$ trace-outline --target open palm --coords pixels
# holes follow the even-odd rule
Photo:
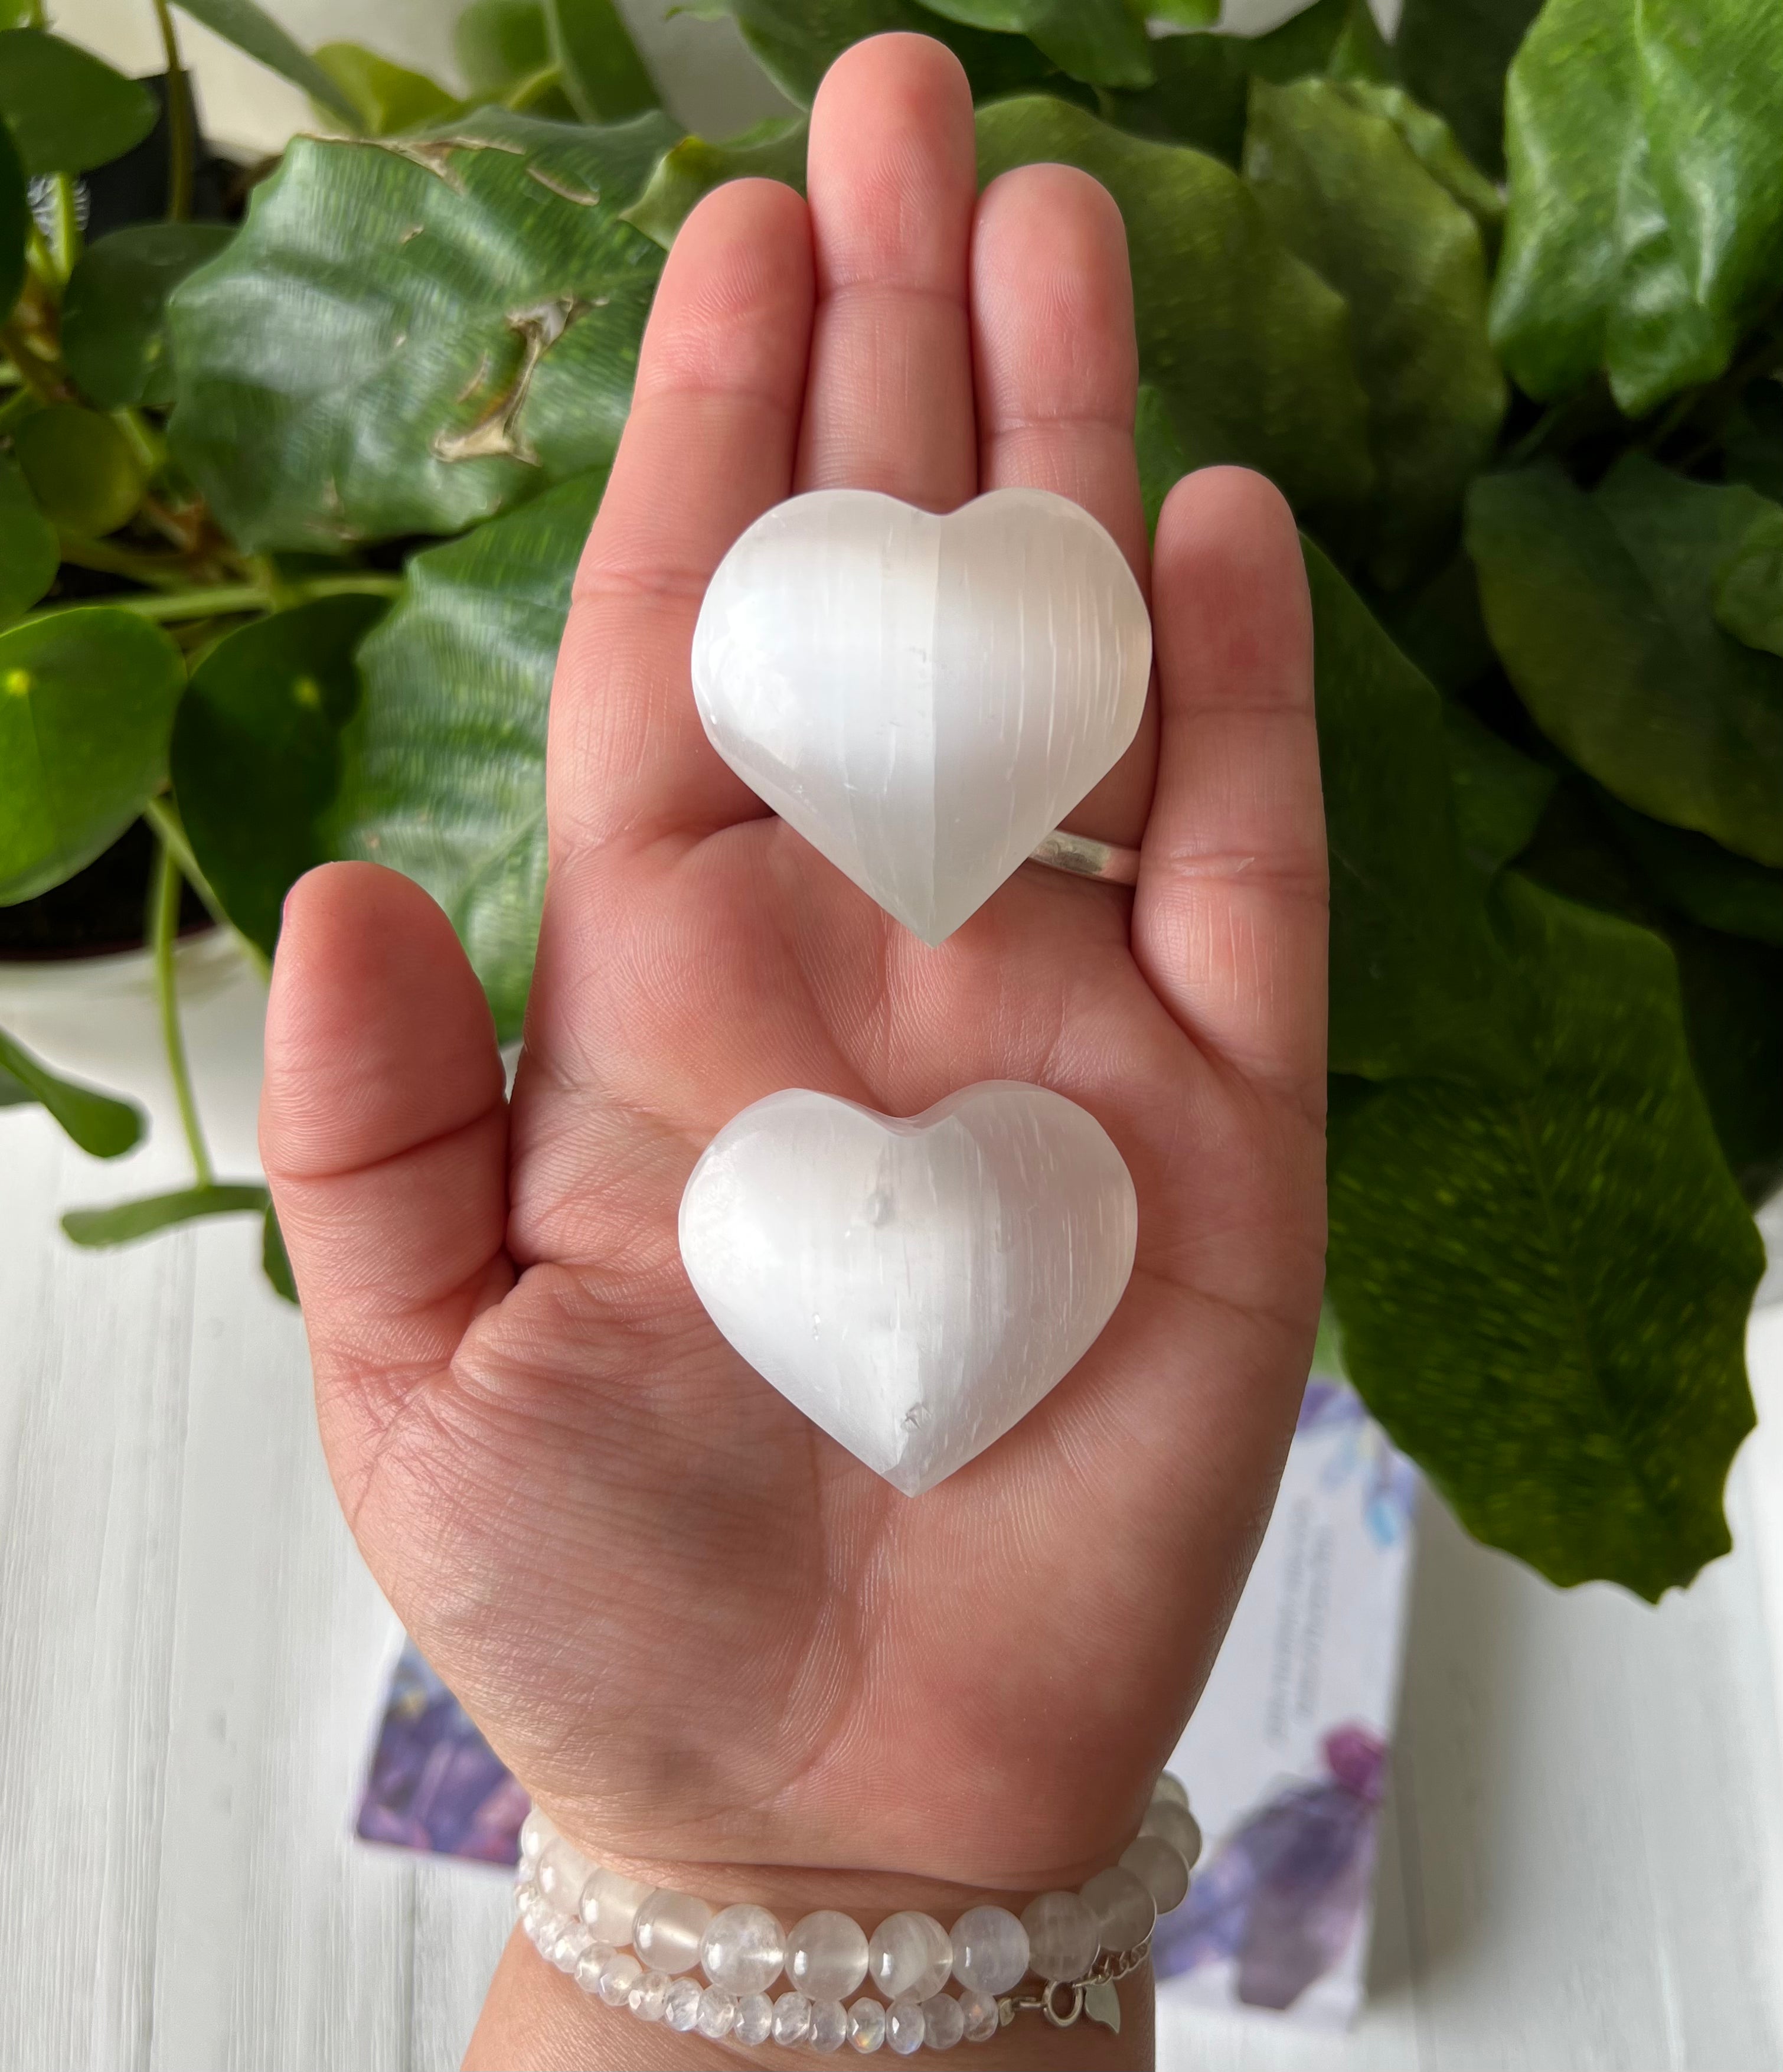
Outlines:
[[[1120,218],[1099,187],[1064,167],[1025,168],[976,195],[968,88],[939,45],[887,36],[839,61],[813,113],[808,200],[764,181],[721,188],[687,221],[662,278],[622,447],[583,561],[553,702],[549,885],[522,1059],[510,1108],[483,997],[443,915],[407,881],[362,865],[314,873],[290,900],[269,1022],[264,1155],[306,1306],[329,1462],[362,1549],[409,1628],[522,1780],[590,1850],[660,1860],[867,1867],[1017,1886],[1104,1861],[1131,1834],[1215,1646],[1266,1514],[1311,1347],[1322,1272],[1325,874],[1304,593],[1291,519],[1266,484],[1234,470],[1193,477],[1170,499],[1149,565],[1131,434],[1136,362]],[[1136,894],[1025,866],[939,950],[910,936],[747,792],[704,739],[688,680],[692,630],[708,576],[740,531],[791,492],[845,483],[945,510],[989,487],[1026,483],[1075,497],[1111,531],[1153,597],[1159,682],[1140,740],[1068,824],[1144,850]],[[797,1085],[906,1116],[978,1079],[1051,1086],[1101,1121],[1133,1173],[1140,1222],[1132,1283],[1092,1352],[1013,1432],[925,1497],[906,1500],[817,1431],[729,1350],[692,1295],[675,1243],[679,1195],[703,1146],[745,1104]]]

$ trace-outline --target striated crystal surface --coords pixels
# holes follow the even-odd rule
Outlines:
[[[907,1495],[921,1494],[991,1445],[1039,1402],[1094,1343],[1125,1289],[1134,1257],[1137,1215],[1133,1184],[1119,1152],[1095,1119],[1057,1092],[1010,1082],[985,1082],[952,1095],[914,1120],[897,1120],[817,1092],[789,1089],[753,1104],[721,1130],[693,1169],[680,1208],[680,1249],[692,1284],[721,1332],[752,1367],[825,1432]]]
[[[1083,1975],[1094,1962],[1099,1947],[1099,1925],[1087,1902],[1075,1892],[1054,1891],[1039,1895],[1024,1911],[1021,1921],[1029,1936],[1031,1967],[1042,1978],[1050,1980],[1076,1980]]]
[[[637,1910],[655,1889],[647,1883],[627,1878],[603,1867],[595,1870],[583,1888],[580,1905],[582,1921],[602,1939],[622,1947],[631,1942]]]
[[[840,2049],[848,2037],[848,2012],[839,1999],[816,2000],[812,2003],[808,2041],[813,2049],[822,2053]]]
[[[944,1993],[934,1996],[922,2004],[925,2019],[924,2041],[929,2049],[943,2051],[959,2043],[964,2033],[964,2018],[959,2000]]]
[[[786,1951],[786,1935],[778,1919],[767,1910],[751,1905],[734,1905],[720,1910],[708,1924],[701,1941],[700,1961],[709,1980],[738,1995],[759,1992],[779,1977]]]
[[[1009,1991],[1026,1975],[1029,1967],[1029,1938],[1020,1918],[1007,1909],[991,1904],[971,1908],[957,1918],[951,1931],[953,1976],[964,1986],[994,1994]]]
[[[654,1892],[639,1910],[634,1922],[634,1948],[650,1968],[659,1969],[672,1976],[689,1971],[698,1960],[703,1935],[713,1912],[706,1902],[695,1896],[663,1889]]]
[[[1141,1834],[1122,1855],[1119,1864],[1137,1876],[1151,1893],[1159,1915],[1165,1914],[1181,1904],[1187,1892],[1189,1879],[1189,1868],[1180,1851],[1161,1836]]]
[[[869,1944],[869,1972],[874,1982],[890,2000],[912,1996],[919,2000],[937,1992],[947,1980],[952,1962],[952,1948],[947,1931],[935,1917],[922,1912],[906,1910],[881,1921]]]
[[[1199,1825],[1188,1809],[1167,1800],[1154,1800],[1141,1824],[1141,1835],[1157,1835],[1177,1848],[1191,1872],[1201,1855],[1202,1839]]]
[[[1117,1865],[1095,1875],[1081,1888],[1080,1895],[1095,1918],[1102,1949],[1123,1953],[1137,1947],[1152,1931],[1157,1911],[1149,1889],[1134,1872]]]
[[[745,1995],[738,2000],[733,2033],[739,2042],[756,2046],[767,2040],[772,2027],[773,2003],[765,1992],[758,1992]]]
[[[801,1918],[787,1935],[784,1960],[787,1974],[795,1987],[814,1999],[840,2000],[860,1987],[868,1971],[869,1946],[865,1933],[852,1917],[836,1910],[820,1910]]]
[[[1044,490],[997,489],[942,517],[873,491],[828,489],[798,496],[770,510],[736,541],[709,585],[692,645],[692,682],[699,717],[720,755],[766,803],[886,910],[931,944],[940,943],[972,915],[1112,766],[1133,738],[1144,709],[1151,658],[1151,629],[1142,594],[1113,538],[1079,506]]]

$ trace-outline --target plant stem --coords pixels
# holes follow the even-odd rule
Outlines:
[[[52,175],[51,189],[53,204],[51,246],[60,281],[67,282],[81,252],[81,236],[76,201],[73,176],[63,171]]]
[[[503,105],[513,112],[524,112],[554,88],[561,86],[562,69],[554,64],[547,66],[518,82],[506,97]]]
[[[0,349],[5,352],[24,384],[43,402],[56,401],[58,384],[55,374],[47,368],[41,356],[33,350],[27,338],[15,323],[0,324]]]
[[[164,590],[162,593],[106,597],[97,601],[109,608],[123,610],[154,623],[170,623],[267,612],[296,604],[344,595],[395,596],[404,579],[392,574],[371,572],[310,579],[272,590],[258,583],[187,586]],[[93,543],[64,541],[64,559],[145,580],[162,582],[167,579],[158,571],[148,573],[151,557],[135,557],[98,547],[88,558],[82,559]],[[33,619],[51,616],[68,606],[50,606],[47,610],[27,615]]]
[[[31,388],[20,383],[16,390],[0,407],[0,435],[7,433],[14,425],[42,406],[42,399]]]
[[[167,0],[152,0],[165,53],[170,142],[169,181],[166,217],[170,223],[186,220],[191,207],[195,154],[195,127],[189,80],[184,69]]]
[[[61,559],[75,565],[119,576],[165,589],[178,589],[190,581],[190,571],[176,557],[144,554],[64,532],[60,536]],[[105,601],[128,604],[134,600],[121,598]]]
[[[158,841],[150,907],[150,939],[162,1034],[196,1182],[200,1186],[212,1185],[215,1175],[203,1136],[192,1086],[179,1012],[175,957],[183,876],[173,849],[163,838]]]

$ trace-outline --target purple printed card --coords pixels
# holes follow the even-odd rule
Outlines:
[[[499,1760],[455,1699],[409,1642],[405,1641],[392,1678],[355,1829],[366,1840],[511,1866],[517,1861],[519,1829],[529,1807],[528,1797]]]

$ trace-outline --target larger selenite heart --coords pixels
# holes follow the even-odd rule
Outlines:
[[[717,1135],[694,1168],[680,1207],[680,1248],[693,1287],[725,1338],[762,1375],[829,1435],[908,1496],[922,1494],[996,1441],[1047,1394],[1095,1342],[1125,1289],[1134,1260],[1137,1219],[1134,1186],[1120,1154],[1095,1118],[1059,1094],[1013,1082],[984,1082],[955,1094],[914,1120],[890,1119],[852,1103],[805,1090],[780,1092],[744,1110]]]
[[[710,581],[694,635],[692,677],[700,720],[718,753],[762,800],[874,899],[926,942],[939,944],[976,910],[1114,764],[1136,735],[1144,709],[1152,651],[1149,619],[1137,584],[1111,536],[1076,504],[1044,491],[1005,488],[939,517],[877,492],[832,489],[798,496],[769,511],[735,543]]]

